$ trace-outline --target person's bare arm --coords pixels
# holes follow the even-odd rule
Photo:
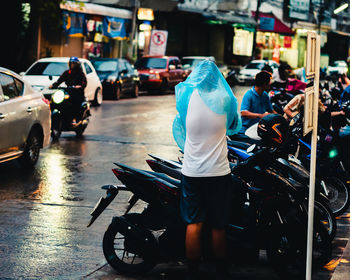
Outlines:
[[[258,118],[262,118],[270,113],[267,113],[267,112],[263,114],[250,112],[251,111],[243,110],[245,111],[241,111],[241,116],[244,117],[252,119]]]

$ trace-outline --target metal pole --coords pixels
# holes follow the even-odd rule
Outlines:
[[[256,40],[259,24],[260,8],[261,4],[263,0],[258,0],[257,3],[257,8],[255,12],[255,16],[254,18],[256,22],[256,24],[253,36],[253,42],[252,55],[252,59],[255,59]]]
[[[309,192],[308,217],[307,247],[306,270],[306,280],[311,280],[312,268],[313,233],[314,211],[315,182],[316,170],[316,161],[317,145],[318,123],[318,113],[319,91],[319,83],[320,55],[320,36],[316,34],[315,69],[314,89],[313,102],[313,124],[311,146],[311,165],[310,169]]]
[[[37,44],[37,60],[40,59],[41,45],[41,35],[42,25],[41,27],[42,23],[41,16],[39,16],[38,21],[38,27]]]

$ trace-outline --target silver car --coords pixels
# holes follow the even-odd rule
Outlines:
[[[40,149],[48,145],[50,140],[51,117],[49,103],[42,94],[35,90],[17,74],[5,68],[0,68],[0,159],[0,163],[18,158],[24,167],[33,167],[36,163],[39,157]]]

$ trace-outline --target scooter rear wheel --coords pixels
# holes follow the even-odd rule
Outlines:
[[[151,259],[147,259],[137,254],[136,250],[133,253],[130,244],[134,242],[130,238],[125,236],[119,232],[117,226],[110,225],[104,235],[103,242],[103,251],[106,259],[109,264],[116,270],[120,273],[125,274],[143,274],[148,272],[155,266],[155,262]]]

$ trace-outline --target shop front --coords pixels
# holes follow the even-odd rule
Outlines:
[[[98,57],[125,57],[127,52],[127,46],[126,41],[129,40],[129,35],[131,28],[132,12],[125,9],[112,8],[95,4],[85,3],[81,6],[70,1],[61,4],[63,19],[64,36],[59,47],[59,56],[71,56],[73,55],[90,59]]]
[[[296,35],[295,38],[295,46],[298,51],[297,66],[300,67],[304,67],[305,63],[305,57],[307,41],[307,33],[310,31],[315,31],[320,34],[321,38],[321,43],[320,41],[321,48],[320,67],[323,68],[328,66],[330,61],[327,49],[328,41],[328,34],[330,31],[331,27],[326,25],[319,25],[307,22],[298,21],[294,25],[293,29]]]
[[[257,49],[258,59],[269,59],[273,60],[277,62],[284,61],[288,63],[292,68],[296,68],[297,66],[298,51],[296,47],[295,32],[291,29],[275,16],[271,13],[259,13],[259,26],[256,38],[256,43]]]

